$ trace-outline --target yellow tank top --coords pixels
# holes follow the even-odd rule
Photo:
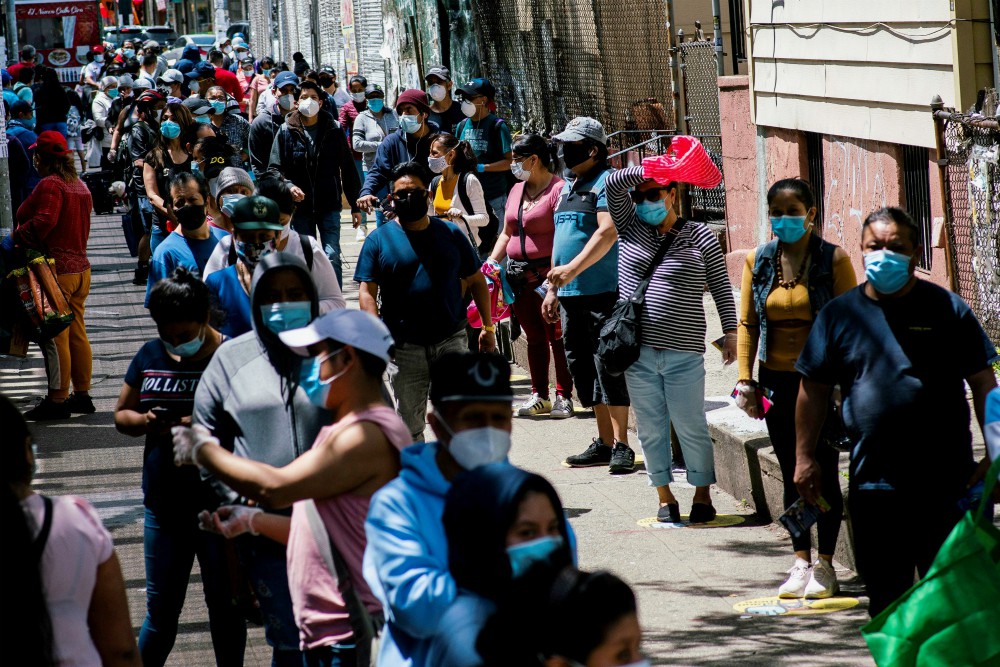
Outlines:
[[[452,203],[454,196],[454,187],[451,196],[446,198],[444,194],[445,189],[443,179],[437,185],[433,202],[435,211],[436,214],[440,216],[447,212],[452,207]]]

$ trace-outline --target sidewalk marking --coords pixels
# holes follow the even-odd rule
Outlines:
[[[859,599],[850,597],[836,597],[824,599],[784,599],[776,597],[766,597],[748,600],[734,604],[733,609],[737,612],[750,616],[787,616],[824,614],[851,609],[859,604]]]
[[[658,521],[656,517],[651,517],[638,520],[637,525],[647,528],[660,529],[694,528],[697,529],[730,527],[739,525],[745,522],[746,517],[738,515],[732,515],[718,514],[715,519],[708,523],[694,524],[688,523],[688,515],[681,515],[682,523],[663,523]]]

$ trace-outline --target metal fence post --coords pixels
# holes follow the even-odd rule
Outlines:
[[[938,95],[934,95],[930,104],[935,131],[935,138],[942,204],[944,216],[945,234],[945,249],[946,263],[951,290],[957,292],[958,287],[953,254],[951,246],[951,228],[953,224],[949,203],[950,199],[950,187],[947,169],[949,162],[946,149],[944,120],[939,117],[937,112],[942,111],[944,107],[942,98]]]

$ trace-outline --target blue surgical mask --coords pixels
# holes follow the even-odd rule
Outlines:
[[[384,100],[380,98],[374,98],[368,100],[368,106],[371,111],[375,113],[382,112],[384,107]]]
[[[199,115],[194,117],[197,123],[207,124],[211,123],[211,117],[208,115]]]
[[[131,58],[135,56],[135,50],[133,49],[123,49],[123,54],[126,59]]]
[[[529,570],[532,565],[546,560],[563,545],[563,537],[546,536],[531,541],[518,544],[507,548],[507,552],[511,567],[513,578],[517,579]]]
[[[656,201],[644,201],[636,205],[636,216],[643,222],[652,226],[659,226],[667,216],[665,201],[661,200]]]
[[[262,76],[268,77],[271,71],[271,69],[262,69],[261,72],[264,75]]]
[[[245,198],[245,195],[233,193],[235,194],[226,194],[221,196],[221,203],[220,208],[222,212],[231,217],[233,213],[233,208],[236,202],[237,202],[241,199]]]
[[[421,124],[418,116],[412,115],[402,115],[399,120],[399,125],[406,133],[411,134],[415,133],[420,130]]]
[[[341,372],[325,380],[321,379],[321,367],[324,361],[337,354],[341,350],[337,350],[326,354],[303,361],[300,371],[300,386],[306,393],[311,403],[318,407],[326,409],[331,383],[346,373],[346,368]]]
[[[259,306],[263,322],[267,328],[276,334],[289,330],[305,327],[312,319],[312,304],[308,301],[295,301],[293,302],[281,302]]]
[[[213,108],[216,114],[221,114],[225,112],[226,106],[226,102],[219,100],[214,100],[209,102]]]
[[[114,99],[118,97],[120,93],[120,92],[118,88],[111,88],[106,91],[106,95],[112,99]]]
[[[94,62],[99,63],[99,64],[104,62],[104,56],[102,55],[98,55],[94,57]]]
[[[781,242],[792,244],[800,240],[807,233],[806,216],[786,216],[778,217],[770,217],[770,223],[774,234]]]
[[[161,123],[160,130],[163,137],[167,139],[174,139],[178,137],[180,133],[180,125],[172,120],[166,120]]]
[[[864,255],[865,277],[877,292],[888,295],[893,294],[903,288],[910,280],[910,270],[911,256],[885,249],[872,251]]]
[[[162,339],[160,339],[168,353],[183,358],[191,357],[198,353],[202,346],[205,340],[205,332],[203,328],[197,337],[187,342],[175,346]]]

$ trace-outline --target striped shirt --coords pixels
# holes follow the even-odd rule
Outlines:
[[[704,287],[707,282],[720,315],[723,331],[737,329],[737,311],[721,247],[712,232],[702,223],[687,221],[654,273],[646,293],[641,322],[641,344],[656,348],[705,354],[706,322],[703,300]],[[608,206],[619,235],[619,294],[625,299],[633,293],[653,259],[663,238],[654,227],[638,220],[629,190],[645,180],[641,167],[622,169],[608,176],[606,187]]]

